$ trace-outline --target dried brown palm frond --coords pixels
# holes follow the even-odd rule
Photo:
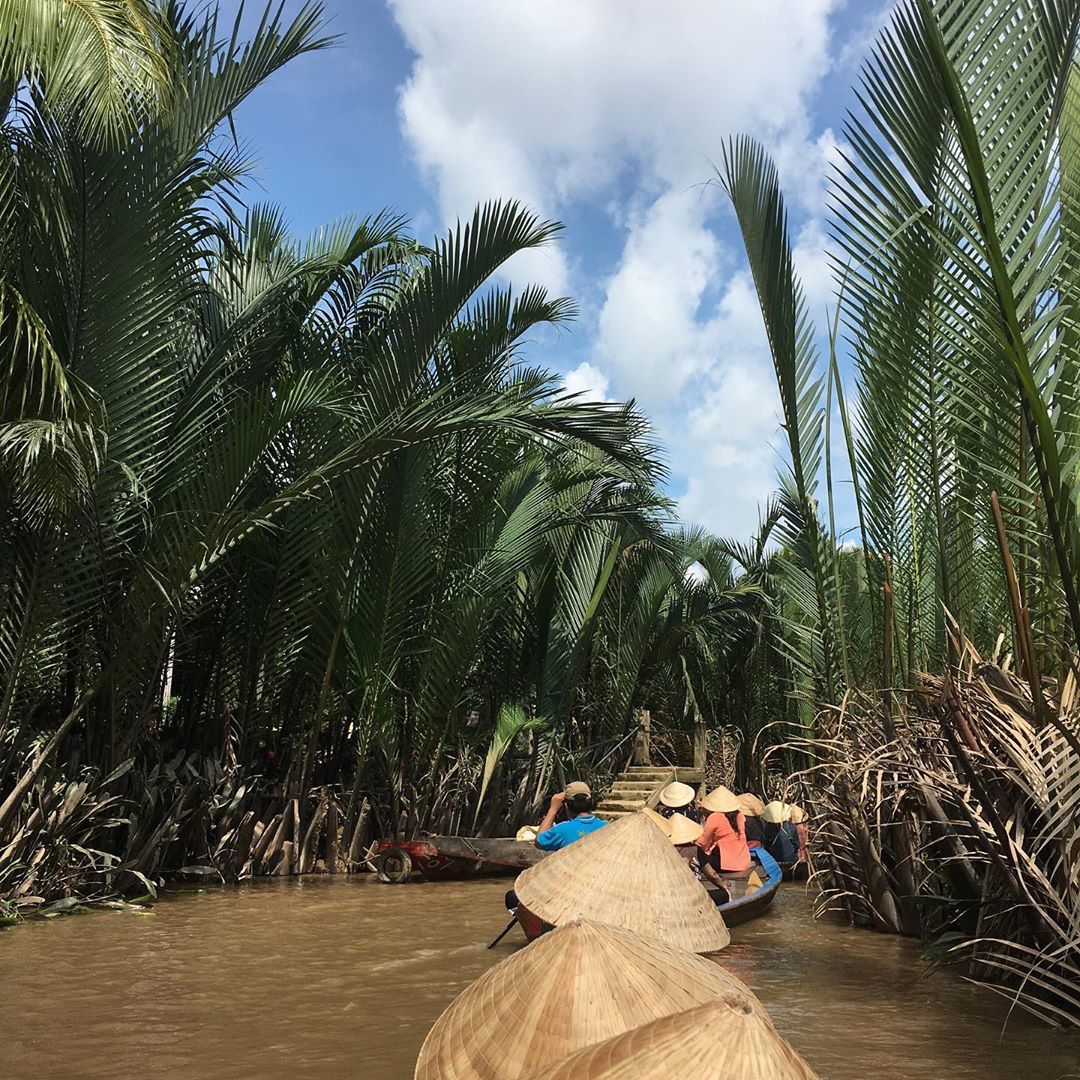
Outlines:
[[[1071,675],[1055,700],[1047,700],[1038,722],[1029,684],[981,657],[970,643],[958,638],[959,662],[942,676],[921,675],[895,719],[895,739],[883,739],[880,696],[854,693],[818,717],[822,737],[796,748],[813,751],[816,763],[793,779],[819,827],[812,834],[812,854],[823,907],[840,909],[858,923],[931,938],[937,961],[965,964],[965,976],[1011,998],[1019,1005],[1053,1022],[1080,1024],[1080,756],[1075,747],[1078,722],[1075,687]]]

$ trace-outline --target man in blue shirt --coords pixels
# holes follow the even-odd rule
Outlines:
[[[564,792],[557,793],[552,798],[547,812],[539,827],[539,833],[534,843],[543,851],[555,851],[567,846],[607,823],[594,815],[591,791],[588,785],[578,780],[569,784]],[[556,824],[555,819],[559,811],[564,805],[569,815],[569,820]]]

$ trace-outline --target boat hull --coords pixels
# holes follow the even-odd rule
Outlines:
[[[414,869],[427,881],[458,880],[476,877],[513,876],[534,863],[544,855],[534,845],[505,838],[474,838],[431,836],[411,841],[381,841],[377,848],[377,865],[382,866],[384,853],[406,869],[394,876],[405,879]]]
[[[737,926],[761,915],[771,906],[783,877],[782,867],[763,848],[751,848],[752,867],[743,875],[724,875],[730,890],[735,893],[739,882],[744,888],[751,874],[764,872],[765,877],[760,886],[749,893],[744,891],[733,896],[727,903],[719,904],[718,908],[728,926]]]

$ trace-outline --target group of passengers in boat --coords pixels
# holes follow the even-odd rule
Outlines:
[[[730,898],[722,874],[744,874],[752,865],[751,848],[763,847],[780,865],[807,860],[805,816],[800,808],[776,801],[766,804],[750,792],[738,796],[722,785],[699,798],[693,786],[674,781],[661,791],[656,808],[645,811],[659,818],[671,842],[698,879],[709,885],[717,904],[725,904]],[[539,849],[550,852],[562,849],[608,823],[596,814],[591,788],[583,781],[575,781],[553,796],[538,828],[525,830]],[[509,890],[504,898],[508,909],[518,915],[519,904],[515,890]]]
[[[669,820],[678,815],[700,823],[703,831],[696,843],[698,862],[706,877],[713,879],[721,872],[744,872],[751,864],[751,849],[756,846],[764,848],[778,862],[785,865],[807,860],[807,838],[804,812],[799,807],[776,801],[766,804],[753,793],[736,794],[721,785],[695,801],[695,790],[685,783],[673,782],[662,790],[656,811]]]
[[[807,860],[807,838],[805,815],[800,807],[776,801],[766,804],[753,793],[735,794],[721,785],[699,799],[692,786],[675,780],[661,791],[656,812],[670,822],[677,820],[683,842],[675,834],[672,840],[696,873],[722,888],[721,873],[741,873],[751,868],[751,847],[761,846],[782,866]],[[562,848],[606,824],[596,813],[591,790],[585,782],[576,781],[552,797],[534,843],[545,852]],[[557,822],[560,811],[565,811],[567,820]],[[699,826],[700,830],[685,827],[682,821]]]

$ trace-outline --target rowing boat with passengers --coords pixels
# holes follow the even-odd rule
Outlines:
[[[381,843],[376,853],[375,866],[380,881],[390,884],[405,883],[415,870],[427,881],[456,880],[484,876],[508,876],[516,874],[540,861],[547,854],[530,843],[507,838],[457,837],[434,835],[410,841],[389,840]],[[790,872],[800,866],[782,867],[763,849],[755,848],[750,850],[753,864],[746,872],[720,874],[730,898],[716,905],[729,925],[738,925],[762,914],[773,902],[781,880],[791,880]],[[715,901],[719,892],[715,887],[708,890]]]
[[[720,876],[729,897],[725,900],[720,899],[720,891],[716,886],[706,885],[706,890],[728,927],[741,925],[763,914],[772,904],[783,878],[782,867],[763,849],[756,848],[751,851],[753,863],[747,871],[736,873],[723,872]],[[531,913],[526,907],[518,905],[516,917],[528,941],[532,941],[551,926]]]

